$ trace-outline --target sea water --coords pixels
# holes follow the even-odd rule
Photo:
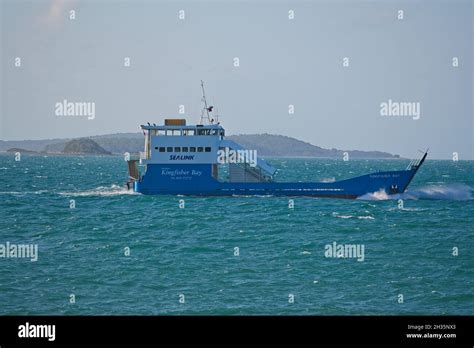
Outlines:
[[[472,198],[474,162],[426,160],[406,193],[391,197],[382,192],[370,193],[356,200],[277,197],[208,197],[146,196],[127,191],[123,185],[127,178],[127,163],[120,157],[56,156],[24,155],[16,162],[13,154],[1,154],[0,159],[0,245],[37,246],[36,260],[26,257],[0,257],[0,315],[259,315],[357,315],[474,314],[474,202]],[[280,169],[276,178],[285,181],[333,181],[380,170],[405,169],[408,160],[339,160],[274,158],[267,161]],[[346,253],[353,246],[364,254],[352,257]],[[341,255],[336,254],[338,246],[343,246]],[[332,245],[335,253],[327,254]]]

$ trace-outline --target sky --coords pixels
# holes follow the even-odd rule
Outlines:
[[[473,2],[469,0],[393,1],[168,1],[0,0],[1,31],[0,140],[64,138],[139,131],[139,125],[148,122],[162,124],[164,118],[186,118],[189,125],[199,122],[201,107],[200,81],[204,80],[209,104],[217,105],[221,123],[229,134],[269,133],[290,136],[327,148],[387,151],[405,157],[418,157],[418,150],[430,148],[430,158],[451,159],[455,151],[461,159],[474,159],[473,92]],[[95,117],[57,115],[57,104],[65,101],[94,103]],[[390,102],[418,105],[420,115],[390,116],[381,114],[381,104]],[[130,66],[124,66],[126,56],[130,59]],[[179,113],[182,104],[185,114]]]

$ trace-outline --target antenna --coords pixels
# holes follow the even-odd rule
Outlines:
[[[201,80],[201,84],[203,97],[202,100],[204,104],[204,107],[201,112],[201,117],[200,124],[203,124],[204,119],[207,119],[208,124],[210,123],[209,110],[207,103],[204,86],[204,82],[205,81]],[[206,115],[204,114],[205,112],[206,114]]]
[[[219,124],[219,116],[218,109],[219,108],[215,107],[216,110],[214,119],[217,124]]]

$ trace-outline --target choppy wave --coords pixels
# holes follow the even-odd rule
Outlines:
[[[381,190],[358,197],[361,200],[396,200],[400,199],[407,200],[452,200],[461,201],[473,199],[472,194],[473,189],[469,186],[464,184],[452,184],[448,185],[433,185],[425,186],[407,191],[403,194],[389,195],[383,190]]]
[[[376,219],[372,216],[368,215],[356,216],[358,215],[340,215],[337,213],[333,212],[332,215],[337,218],[344,219],[355,219],[370,220],[374,220]]]
[[[113,184],[109,187],[104,186],[100,186],[96,188],[91,190],[72,192],[63,192],[59,193],[60,195],[76,197],[89,196],[106,196],[129,195],[138,194],[132,190],[129,190],[123,186]]]
[[[461,251],[454,263],[451,248],[470,245],[473,237],[467,232],[474,222],[474,201],[432,200],[428,199],[463,199],[474,188],[473,161],[433,161],[422,168],[414,186],[403,197],[417,197],[418,201],[407,201],[401,209],[394,201],[361,201],[295,198],[296,208],[290,211],[285,197],[266,198],[188,197],[185,209],[179,209],[176,197],[136,196],[121,185],[127,178],[122,157],[51,157],[46,161],[40,156],[28,158],[29,175],[23,175],[24,167],[0,154],[0,166],[3,185],[0,189],[0,220],[1,242],[38,243],[41,272],[19,260],[5,260],[0,268],[2,282],[0,315],[207,315],[346,315],[397,315],[409,313],[415,315],[473,315],[474,300],[466,291],[474,286],[468,270],[474,269],[474,260]],[[328,178],[344,179],[348,169],[357,175],[378,170],[392,170],[393,161],[359,161],[307,160],[313,164],[306,170],[301,159],[286,159],[288,168],[281,173],[281,181],[294,182]],[[325,245],[334,242],[338,245],[364,245],[364,262],[325,257]],[[398,286],[408,293],[423,293],[421,297],[398,306],[387,300]],[[64,300],[51,294],[77,292],[78,286],[82,295],[80,307],[64,305]],[[75,211],[67,209],[69,199],[82,200]],[[290,291],[296,295],[295,306],[289,306],[285,297]],[[177,293],[187,294],[186,306],[179,306]],[[350,278],[360,287],[340,286]],[[440,173],[452,175],[449,181],[442,182]],[[464,183],[470,187],[448,186],[454,183]],[[328,296],[318,296],[317,286]],[[124,247],[130,247],[130,256],[125,256]],[[345,301],[356,296],[364,301]],[[235,247],[239,248],[241,256],[235,257]],[[30,293],[39,294],[30,302]],[[45,180],[34,176],[49,176]]]

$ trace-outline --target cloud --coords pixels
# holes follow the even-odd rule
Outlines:
[[[77,0],[52,0],[46,12],[40,16],[40,23],[47,25],[58,25],[64,22],[65,19],[68,18],[68,12],[73,9],[79,1]]]

